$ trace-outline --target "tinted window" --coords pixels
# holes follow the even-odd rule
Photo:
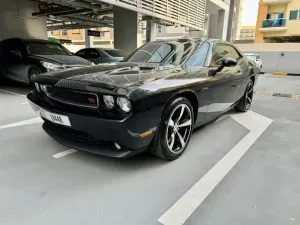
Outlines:
[[[115,50],[111,49],[113,50],[102,50],[105,52],[109,55],[113,57],[126,57],[127,54],[124,52],[120,50]]]
[[[205,43],[199,47],[186,62],[186,66],[203,66],[206,58],[209,47],[209,44],[207,43]]]
[[[78,56],[85,57],[87,54],[88,53],[84,50],[81,50],[75,54]]]
[[[90,58],[99,58],[100,56],[99,52],[95,50],[89,50],[89,54],[88,54]]]
[[[61,45],[60,44],[44,42],[29,42],[25,43],[27,50],[29,54],[46,55],[72,55],[68,50]]]
[[[257,55],[256,58],[257,61],[260,61],[261,60],[260,56]]]
[[[218,44],[216,47],[212,57],[211,66],[218,66],[222,64],[222,60],[225,58],[232,58],[238,61],[241,57],[239,53],[238,53],[234,47],[226,44]]]

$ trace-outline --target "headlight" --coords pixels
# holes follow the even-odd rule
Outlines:
[[[47,62],[42,61],[41,64],[49,71],[54,71],[63,69],[67,69],[63,66],[58,64]]]
[[[122,97],[118,97],[117,99],[117,103],[119,107],[120,107],[122,111],[127,112],[129,112],[131,109],[131,102],[126,98]]]
[[[97,65],[93,62],[91,62],[91,64],[92,66]]]
[[[108,95],[104,95],[103,98],[105,104],[108,109],[112,109],[115,105],[115,102],[113,96]]]
[[[38,92],[42,91],[40,89],[40,87],[38,83],[35,83],[35,87]]]

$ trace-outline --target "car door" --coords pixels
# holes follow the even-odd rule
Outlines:
[[[207,114],[208,112],[210,118],[216,117],[220,115],[224,111],[230,107],[237,102],[240,94],[240,88],[242,83],[243,75],[245,68],[241,64],[243,60],[243,56],[231,45],[227,43],[219,42],[214,46],[212,58],[210,66],[211,66],[211,69],[216,70],[222,64],[222,60],[226,58],[232,58],[237,61],[237,65],[233,67],[224,67],[221,71],[216,73],[212,78],[211,87],[212,102],[208,107]]]
[[[28,65],[27,64],[27,55],[25,52],[24,46],[20,40],[16,39],[12,39],[4,41],[3,42],[3,56],[2,58],[3,68],[7,77],[16,80],[23,81],[27,81],[27,72],[26,70]]]

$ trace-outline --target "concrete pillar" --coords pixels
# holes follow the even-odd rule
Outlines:
[[[234,20],[235,22],[235,1],[237,0],[231,0],[230,3],[229,14],[228,25],[227,32],[227,36],[226,40],[230,42],[231,42],[233,38],[232,38],[234,26],[235,25]]]
[[[85,47],[87,48],[91,48],[93,45],[93,41],[92,37],[88,35],[88,30],[90,29],[85,29]]]
[[[228,11],[222,10],[220,10],[216,13],[214,13],[210,15],[209,28],[209,38],[219,39],[224,40],[226,40],[227,36],[228,21],[229,15]]]
[[[120,7],[114,6],[114,48],[120,49],[128,53],[129,53],[138,48],[141,44],[142,29],[141,26],[140,16],[137,12],[126,9]]]
[[[147,21],[147,25],[146,28],[147,28],[146,32],[147,30],[146,35],[146,40],[147,44],[149,42],[155,41],[156,39],[156,23],[155,23],[152,21]]]
[[[32,14],[37,6],[34,2],[27,0],[0,0],[0,41],[9,38],[15,37],[26,38],[30,38],[47,39],[47,33],[46,18],[34,17],[33,18]]]

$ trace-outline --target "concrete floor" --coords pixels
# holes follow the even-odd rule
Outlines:
[[[0,88],[21,94],[17,95],[0,91],[0,224],[11,225],[64,225],[68,224],[77,225],[99,224],[104,225],[148,225],[159,224],[158,219],[180,198],[246,136],[250,131],[229,116],[217,123],[212,123],[195,131],[188,149],[180,159],[170,163],[146,155],[142,155],[124,160],[110,159],[82,152],[78,152],[56,159],[51,156],[68,149],[54,141],[43,132],[40,122],[2,129],[1,126],[34,118],[37,118],[22,95],[29,91],[23,87],[0,87]],[[214,225],[219,224],[242,225],[271,225],[300,224],[300,141],[298,137],[300,132],[300,100],[256,95],[251,110],[273,120],[271,124],[233,168],[184,223],[186,225]],[[270,75],[262,75],[256,88],[256,91],[283,92],[299,94],[300,77],[274,77]]]

